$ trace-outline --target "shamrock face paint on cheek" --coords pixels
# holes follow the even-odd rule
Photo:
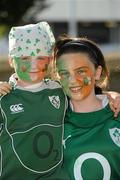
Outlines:
[[[88,71],[90,70],[87,70],[85,74],[84,75],[80,75],[80,74],[76,76],[76,80],[82,85],[85,86],[83,85],[87,86],[91,84],[92,82],[92,74],[87,72]]]
[[[91,78],[89,77],[84,77],[83,81],[85,86],[92,84],[91,83]]]
[[[24,81],[35,82],[39,82],[44,79],[45,75],[46,75],[47,67],[49,63],[49,59],[48,57],[40,58],[40,59],[36,57],[24,57],[20,58],[16,58],[14,59],[15,69],[17,74],[19,78],[20,79]]]
[[[81,97],[85,98],[86,97],[90,94],[92,90],[94,85],[94,81],[93,78],[94,80],[94,75],[92,71],[89,67],[85,66],[87,67],[83,67],[82,69],[82,73],[81,74],[81,69],[80,67],[80,73],[75,72],[76,76],[76,80],[81,88],[81,89],[79,96],[81,93]],[[79,69],[77,70],[78,72],[79,70]]]

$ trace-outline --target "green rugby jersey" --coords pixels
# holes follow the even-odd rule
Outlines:
[[[76,113],[69,109],[66,115],[65,127],[64,148],[64,165],[65,169],[69,172],[71,180],[120,180],[120,114],[117,120],[114,119],[114,115],[108,104],[106,107],[101,110],[95,112],[85,113]]]
[[[62,140],[63,142],[64,119],[66,108],[66,98],[59,84],[55,82],[51,81],[42,82],[42,84],[37,92],[32,92],[19,89],[12,90],[11,93],[6,95],[1,98],[0,103],[1,108],[0,129],[1,135],[0,140],[1,170],[0,179],[3,180],[59,180],[68,180],[67,174],[62,170],[63,156],[63,147]]]

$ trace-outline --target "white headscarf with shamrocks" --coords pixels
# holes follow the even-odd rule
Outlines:
[[[36,24],[31,24],[23,26],[13,27],[12,27],[10,32],[9,35],[9,56],[12,57],[31,56],[51,56],[52,52],[52,49],[55,42],[55,39],[50,27],[47,22],[40,22]]]

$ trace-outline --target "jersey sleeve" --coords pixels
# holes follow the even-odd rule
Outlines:
[[[3,115],[1,105],[1,98],[0,101],[0,136],[3,130]]]

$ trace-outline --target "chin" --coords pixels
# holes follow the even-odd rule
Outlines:
[[[81,101],[85,98],[79,97],[71,97],[72,100],[77,101]]]
[[[43,80],[41,79],[37,80],[39,79],[33,81],[32,79],[31,83],[34,84],[39,83]]]
[[[31,80],[31,82],[36,83],[34,82],[38,82],[42,80],[43,80],[43,78],[39,78],[34,76],[34,78],[32,75]]]
[[[69,97],[73,100],[77,101],[81,101],[87,97],[80,93],[78,94],[71,94],[71,97]]]

